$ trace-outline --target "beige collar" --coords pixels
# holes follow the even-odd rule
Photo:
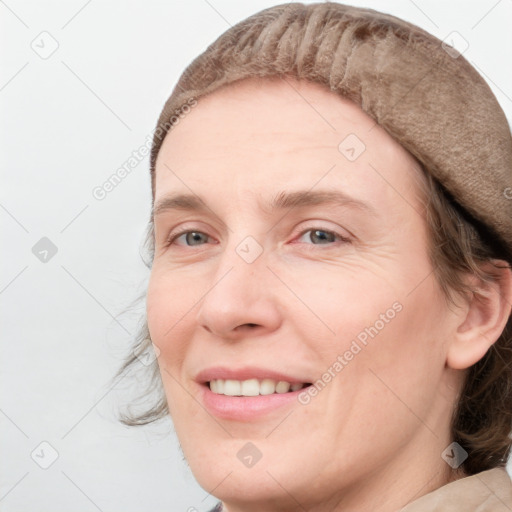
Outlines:
[[[399,512],[512,512],[512,482],[505,468],[495,468],[450,483],[418,499],[402,508]]]

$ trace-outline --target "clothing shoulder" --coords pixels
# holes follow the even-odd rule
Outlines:
[[[505,468],[494,468],[450,483],[410,503],[398,512],[476,512],[510,512],[512,508],[512,481]]]

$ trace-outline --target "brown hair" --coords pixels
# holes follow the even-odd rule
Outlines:
[[[512,429],[512,315],[510,315],[504,330],[482,359],[469,368],[452,420],[452,436],[469,454],[461,469],[468,475],[506,465],[512,443],[510,436]],[[447,301],[447,306],[455,305],[457,296],[465,296],[468,300],[474,294],[478,300],[478,289],[469,285],[465,278],[469,273],[488,283],[499,279],[499,268],[510,268],[511,257],[506,248],[480,223],[461,208],[430,173],[424,172],[426,183],[424,194],[426,201],[426,221],[429,232],[429,253],[436,277]]]
[[[186,112],[183,108],[174,108],[179,104],[185,106],[190,99],[206,95],[226,83],[226,68],[234,66],[246,67],[242,77],[258,76],[263,78],[280,75],[276,70],[286,68],[291,76],[322,83],[329,88],[330,59],[336,59],[325,41],[318,41],[309,33],[309,47],[302,44],[289,44],[293,37],[306,38],[302,32],[297,37],[297,32],[313,30],[310,26],[320,22],[313,15],[305,28],[301,25],[306,14],[303,4],[284,4],[261,12],[244,21],[243,30],[238,25],[229,30],[215,42],[184,71],[164,109],[155,132],[151,158],[153,201],[155,196],[154,179],[156,157],[165,136]],[[506,327],[499,338],[480,361],[469,369],[452,420],[452,436],[469,454],[461,468],[468,475],[506,464],[512,442],[510,435],[512,427],[512,317],[509,317]],[[467,285],[464,277],[468,274],[476,275],[486,282],[498,279],[498,274],[481,264],[495,260],[512,261],[511,253],[499,235],[460,205],[459,201],[439,183],[429,165],[413,147],[403,144],[417,159],[423,172],[422,191],[426,207],[426,221],[430,234],[429,254],[438,281],[445,295],[448,307],[455,304],[455,298],[460,294],[468,297],[478,292]],[[121,414],[121,421],[127,425],[143,425],[168,416],[168,409],[156,359],[150,367],[140,366],[139,357],[152,346],[145,318],[133,349],[117,373],[115,378],[124,376],[128,371],[141,369],[147,377],[146,388],[139,396],[145,407],[137,412],[129,410],[128,414]],[[354,94],[354,83],[349,87],[338,87],[338,92],[371,111],[371,106],[362,93]],[[381,15],[387,24],[372,29],[383,32],[390,27],[405,41],[412,36],[396,25],[394,17]],[[281,27],[278,35],[267,30],[276,13],[285,17],[286,12],[290,13],[287,25]],[[146,244],[150,259],[146,264],[150,268],[154,253],[154,238],[152,217],[148,225]],[[279,53],[278,63],[265,60],[272,46],[278,44],[280,49],[287,44],[293,51]],[[310,55],[310,45],[322,44],[326,53],[315,61]],[[255,50],[264,56],[252,67],[246,66],[252,59]],[[354,29],[358,38],[367,37],[368,26]],[[322,11],[345,7],[326,2]],[[327,31],[333,28],[323,19],[325,25],[315,29]],[[146,403],[149,395],[155,395],[155,402],[148,407]],[[385,127],[390,135],[398,138],[396,133]],[[301,63],[296,70],[294,58]],[[257,27],[258,37],[251,29]],[[171,105],[173,110],[165,111]],[[174,120],[169,122],[172,113]]]

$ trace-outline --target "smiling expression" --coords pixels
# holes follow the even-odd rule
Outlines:
[[[287,79],[250,79],[224,87],[205,97],[167,136],[157,158],[154,205],[155,252],[147,296],[147,316],[151,338],[160,351],[158,361],[171,416],[184,453],[199,484],[231,505],[230,512],[247,500],[262,506],[293,510],[297,502],[309,510],[321,501],[333,505],[343,499],[348,511],[355,490],[376,509],[400,485],[405,497],[418,491],[396,482],[408,466],[439,470],[439,453],[448,445],[450,416],[455,395],[453,375],[445,368],[446,345],[457,321],[447,309],[427,254],[428,237],[420,191],[421,170],[414,159],[356,105],[319,85]],[[298,399],[312,393],[306,404]]]

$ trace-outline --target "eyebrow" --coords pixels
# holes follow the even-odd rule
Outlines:
[[[341,191],[321,190],[316,191],[306,190],[299,190],[297,191],[282,191],[278,193],[267,203],[263,205],[263,210],[267,212],[272,213],[276,211],[298,207],[305,207],[321,205],[349,206],[378,218],[376,210],[369,204],[348,195]],[[206,212],[211,210],[203,199],[197,195],[189,194],[177,194],[164,197],[153,207],[153,217],[172,210]]]

